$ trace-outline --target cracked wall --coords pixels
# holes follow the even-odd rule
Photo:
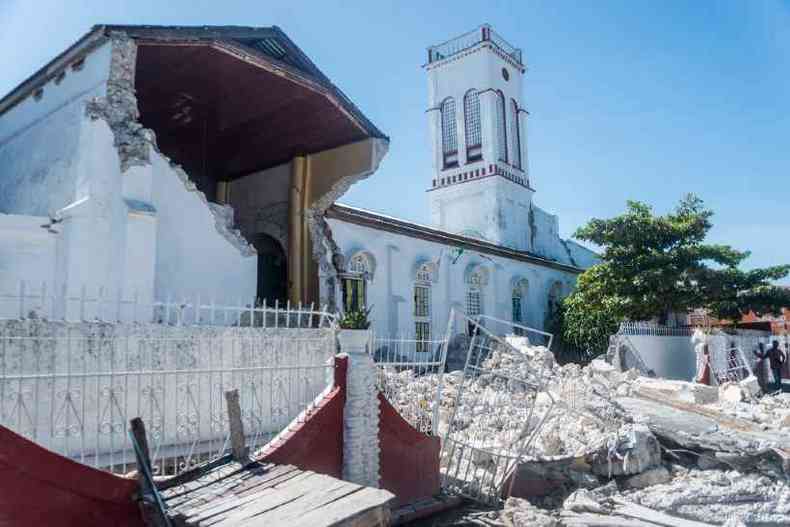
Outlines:
[[[326,210],[349,190],[352,185],[369,177],[378,169],[380,163],[388,151],[389,145],[387,140],[373,138],[333,150],[344,152],[336,156],[336,152],[330,151],[318,154],[315,158],[316,173],[324,173],[318,168],[326,157],[327,165],[342,166],[348,172],[335,179],[329,187],[317,188],[314,192],[318,197],[306,208],[304,215],[312,247],[312,257],[317,266],[318,289],[317,294],[320,305],[327,306],[334,311],[339,307],[339,277],[345,270],[344,256],[333,236],[331,226],[325,217]],[[344,153],[350,158],[344,165],[341,161]]]

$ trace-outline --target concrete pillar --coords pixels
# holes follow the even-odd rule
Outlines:
[[[296,156],[292,162],[292,170],[289,191],[289,208],[288,223],[289,233],[288,256],[288,296],[291,303],[296,304],[302,300],[304,286],[303,282],[304,272],[303,266],[304,262],[303,256],[304,246],[303,236],[304,232],[304,211],[303,200],[307,162],[304,156]]]
[[[369,487],[380,488],[379,406],[378,393],[376,387],[376,367],[366,348],[370,335],[370,331],[354,330],[342,330],[338,335],[341,351],[348,359],[348,365],[346,385],[346,401],[344,409],[343,438],[343,460],[342,475],[344,480]]]

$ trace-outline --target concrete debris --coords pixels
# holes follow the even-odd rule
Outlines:
[[[504,525],[614,525],[619,526],[790,525],[790,394],[761,395],[755,377],[716,387],[644,376],[636,370],[621,371],[600,358],[583,367],[572,364],[559,367],[550,351],[517,336],[507,339],[509,346],[493,346],[490,355],[481,361],[481,375],[469,377],[459,370],[443,375],[444,393],[439,402],[439,436],[446,437],[454,410],[453,430],[482,428],[474,434],[487,440],[475,446],[483,457],[491,447],[504,448],[521,444],[525,432],[535,432],[534,443],[525,453],[509,487],[515,496],[507,499],[499,517]],[[438,384],[438,376],[391,371],[385,377],[394,388],[397,407],[433,408],[431,401]],[[499,404],[496,409],[500,419],[482,418],[492,407],[473,404],[482,393]],[[534,404],[529,424],[520,419],[519,405]],[[532,390],[523,390],[512,379],[524,379]]]
[[[623,487],[629,489],[643,489],[651,486],[668,482],[671,478],[669,471],[664,466],[660,466],[645,471],[630,477],[623,481]]]
[[[698,404],[712,404],[717,402],[720,397],[720,388],[700,384],[674,380],[669,380],[657,378],[638,378],[635,386],[655,391],[672,400]]]
[[[506,501],[502,515],[503,524],[509,527],[556,527],[560,525],[558,519],[552,516],[545,511],[536,507],[526,500],[512,497]]]

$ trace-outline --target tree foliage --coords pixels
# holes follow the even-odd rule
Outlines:
[[[629,201],[625,213],[610,219],[594,219],[574,233],[576,238],[594,243],[602,248],[601,262],[584,272],[579,278],[576,291],[564,300],[560,315],[563,340],[586,349],[602,351],[622,320],[657,320],[664,323],[670,313],[684,313],[696,308],[705,308],[714,318],[735,319],[752,310],[758,314],[777,313],[790,304],[790,291],[771,283],[790,274],[790,265],[748,270],[738,268],[751,253],[739,251],[727,245],[704,243],[711,226],[712,213],[697,196],[689,195],[682,199],[674,211],[662,216],[655,215],[651,207],[641,202]]]

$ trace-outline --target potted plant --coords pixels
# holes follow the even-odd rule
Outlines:
[[[340,344],[341,352],[348,353],[364,353],[369,340],[369,332],[370,322],[369,317],[372,307],[348,311],[340,314],[339,326],[341,330],[338,335],[338,340]]]

